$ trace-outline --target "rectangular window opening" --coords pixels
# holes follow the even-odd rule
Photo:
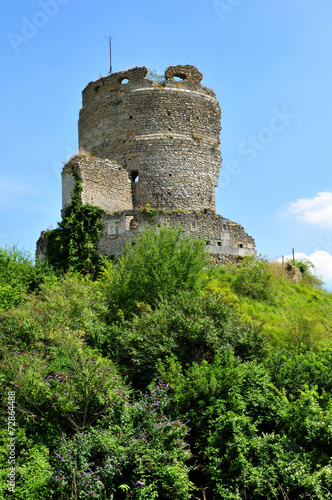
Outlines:
[[[132,229],[133,224],[132,222],[134,218],[133,216],[125,216],[126,224],[126,230],[128,230]]]
[[[133,182],[138,182],[139,180],[139,175],[138,171],[134,170],[136,171],[131,171],[130,173],[132,183]]]

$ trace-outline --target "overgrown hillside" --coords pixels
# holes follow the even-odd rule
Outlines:
[[[180,231],[161,228],[156,232],[149,228],[132,246],[128,246],[120,260],[103,259],[94,265],[89,256],[89,269],[78,259],[64,271],[47,263],[35,265],[29,257],[16,249],[0,251],[0,373],[1,381],[0,498],[25,500],[98,499],[166,500],[281,499],[327,499],[332,497],[332,295],[322,290],[307,264],[295,263],[303,279],[295,283],[282,265],[248,258],[235,265],[212,267],[206,257],[204,242],[181,239]]]

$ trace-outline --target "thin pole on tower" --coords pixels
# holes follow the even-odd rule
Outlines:
[[[109,43],[110,51],[110,68],[109,75],[113,74],[112,73],[112,40],[116,40],[113,38],[112,37],[110,33],[109,37],[103,37],[107,39],[108,39]]]

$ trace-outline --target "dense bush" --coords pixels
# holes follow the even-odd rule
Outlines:
[[[68,438],[63,436],[56,450],[55,468],[56,466],[55,488],[58,493],[72,493],[71,498],[110,498],[130,498],[134,500],[156,499],[165,500],[187,500],[193,487],[189,479],[190,468],[185,464],[191,456],[185,437],[188,432],[187,424],[179,419],[173,420],[168,413],[169,400],[166,386],[160,382],[147,394],[143,395],[135,402],[128,405],[122,414],[121,421],[107,418],[101,419],[98,427],[91,428],[88,432],[76,434]]]
[[[315,387],[319,389],[321,395],[325,394],[328,399],[332,393],[332,373],[331,369],[332,363],[332,349],[321,350],[318,355],[311,351],[296,355],[291,351],[284,349],[277,350],[271,355],[267,361],[267,365],[273,381],[278,388],[285,390],[288,398],[292,399],[296,398],[299,392],[305,385],[311,389]]]
[[[201,272],[206,263],[205,246],[203,240],[193,240],[181,237],[182,229],[170,229],[166,227],[156,228],[150,228],[146,229],[135,241],[134,247],[128,242],[117,264],[107,263],[101,278],[101,287],[107,298],[111,318],[116,319],[121,311],[126,317],[133,312],[138,312],[139,308],[144,306],[155,307],[159,300],[169,296],[181,289],[187,289],[196,291],[203,288]]]
[[[26,293],[30,287],[33,287],[35,279],[35,270],[33,266],[33,262],[31,256],[26,252],[18,250],[14,245],[14,247],[4,249],[0,248],[0,311],[7,310],[16,306],[23,301]]]
[[[302,259],[300,260],[292,260],[291,263],[300,270],[302,277],[303,280],[307,283],[314,286],[315,287],[319,287],[321,286],[323,282],[314,272],[314,266],[311,261],[310,261],[306,259]]]
[[[61,345],[68,336],[68,332],[75,332],[79,336],[93,339],[97,339],[102,333],[106,327],[104,320],[107,309],[101,294],[97,292],[94,284],[89,279],[78,274],[68,274],[64,277],[47,278],[45,283],[41,285],[38,294],[31,294],[26,298],[25,303],[10,311],[0,314],[0,350],[22,351],[26,349],[32,350],[41,349],[46,344],[51,344]]]
[[[241,363],[230,354],[228,359],[216,360],[211,364],[203,362],[184,369],[172,358],[158,365],[164,379],[170,382],[176,410],[190,419],[194,430],[191,445],[193,452],[198,455],[203,470],[195,474],[195,483],[204,485],[212,499],[238,499],[243,498],[261,500],[276,498],[303,499],[308,498],[329,499],[332,481],[331,462],[332,445],[331,424],[331,403],[317,393],[316,389],[304,388],[296,394],[296,399],[291,401],[273,385],[268,370],[255,362]]]
[[[220,296],[210,293],[199,295],[187,290],[179,292],[171,297],[160,301],[156,309],[143,312],[140,316],[136,315],[130,320],[125,320],[112,325],[108,331],[108,336],[103,351],[121,366],[125,367],[125,373],[136,387],[143,389],[156,375],[156,366],[158,359],[173,355],[177,357],[183,364],[206,361],[211,362],[215,356],[224,354],[229,348],[233,349],[237,355],[247,358],[256,357],[260,359],[267,353],[264,341],[257,329],[243,326],[237,319],[231,308],[225,304]]]
[[[107,263],[97,282],[87,270],[97,270],[83,264],[80,273],[55,274],[49,267],[37,267],[23,254],[1,253],[0,285],[10,284],[12,293],[0,315],[0,498],[26,500],[75,500],[89,498],[111,499],[212,500],[236,499],[249,500],[324,500],[332,497],[332,454],[331,297],[308,281],[294,283],[268,263],[248,258],[238,265],[208,269],[203,244],[182,238],[180,230],[149,229],[137,241],[135,247],[128,244],[124,256],[117,262]],[[8,492],[8,390],[15,390],[16,493]]]
[[[243,296],[247,296],[255,299],[266,300],[271,300],[273,296],[274,281],[274,275],[267,262],[262,260],[258,260],[254,257],[247,256],[237,266],[233,283],[233,287],[236,292]]]
[[[44,444],[35,439],[35,436],[27,438],[25,429],[17,426],[15,436],[15,493],[9,493],[7,483],[10,466],[8,462],[8,433],[7,429],[4,425],[0,430],[0,499],[34,500],[37,498],[40,500],[50,500],[52,493],[51,483],[53,475],[53,471],[50,462],[50,457],[49,448]]]
[[[48,428],[48,434],[43,441],[51,445],[54,437],[60,429],[66,432],[83,432],[102,415],[112,415],[114,419],[121,411],[126,402],[126,394],[114,367],[109,360],[94,357],[91,351],[77,347],[73,343],[67,359],[62,360],[57,357],[43,356],[39,352],[25,353],[14,353],[6,358],[1,364],[6,380],[10,381],[6,389],[15,390],[18,411],[17,418],[18,422],[30,429],[32,421],[34,429],[42,432]]]

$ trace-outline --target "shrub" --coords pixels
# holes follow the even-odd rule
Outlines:
[[[121,422],[106,418],[101,419],[98,427],[91,428],[86,432],[69,437],[63,436],[54,452],[56,473],[54,484],[57,491],[67,495],[73,492],[76,498],[98,498],[102,494],[107,498],[123,498],[125,493],[133,500],[157,499],[164,500],[187,500],[193,487],[189,479],[190,469],[186,463],[191,455],[185,437],[188,432],[187,424],[179,419],[173,420],[169,413],[168,387],[160,381],[149,393],[143,395],[135,402],[128,404],[122,413]]]
[[[160,75],[154,70],[149,68],[146,78],[153,82],[154,86],[159,87],[161,87],[165,85],[165,77],[164,75]]]
[[[154,308],[161,298],[170,296],[181,289],[198,290],[202,289],[203,285],[201,278],[201,272],[206,262],[205,246],[203,240],[193,240],[181,237],[182,228],[172,229],[165,227],[158,228],[150,227],[143,232],[135,241],[135,247],[128,242],[117,265],[108,263],[101,277],[101,288],[106,296],[109,306],[111,319],[119,318],[119,310],[127,316],[134,312],[138,312],[140,306],[146,304]]]
[[[16,246],[11,247],[13,248],[0,249],[0,310],[7,310],[16,306],[24,300],[25,295],[29,288],[33,284],[35,275],[32,258],[27,252],[18,250]]]
[[[114,420],[118,420],[127,399],[127,393],[111,361],[93,355],[91,350],[78,347],[73,343],[69,352],[69,356],[63,360],[59,359],[56,351],[53,356],[45,356],[38,352],[24,353],[11,353],[0,365],[5,378],[2,393],[3,400],[6,400],[8,390],[14,390],[17,410],[17,422],[35,434],[45,435],[41,440],[48,445],[52,444],[56,435],[62,431],[67,432],[80,432],[84,431],[103,415],[111,415]]]
[[[104,320],[107,310],[101,295],[89,279],[81,276],[77,273],[68,275],[58,278],[54,276],[41,285],[38,295],[29,295],[24,304],[10,311],[3,313],[0,317],[1,334],[0,339],[0,349],[22,351],[26,349],[40,349],[42,344],[55,345],[61,345],[68,336],[68,332],[77,332],[77,336],[86,337],[97,344],[99,335],[101,337],[106,326]]]
[[[258,260],[254,257],[246,256],[238,266],[235,273],[235,278],[233,282],[233,287],[236,292],[241,295],[250,297],[259,300],[272,300],[274,284],[275,280],[274,275],[267,262],[260,260]]]
[[[267,366],[271,375],[274,384],[280,389],[284,389],[288,397],[292,400],[296,397],[305,384],[310,388],[318,387],[321,394],[325,393],[327,399],[332,392],[332,375],[331,371],[332,357],[332,349],[327,349],[317,353],[310,351],[295,355],[293,351],[283,349],[274,352],[267,360]]]
[[[8,440],[8,433],[7,428],[0,429],[0,498],[5,499],[10,498],[24,500],[34,500],[37,498],[40,500],[49,500],[51,496],[50,483],[52,475],[52,468],[50,464],[49,448],[42,443],[38,443],[33,439],[27,437],[24,429],[16,426],[15,433],[15,494],[9,493],[7,480],[10,469],[8,462],[9,455]]]
[[[331,428],[332,410],[329,398],[318,394],[315,388],[309,389],[305,387],[297,394],[295,400],[290,400],[272,384],[268,370],[255,362],[241,363],[230,355],[209,364],[204,361],[185,368],[172,358],[158,364],[164,380],[169,381],[174,401],[175,411],[190,418],[193,429],[190,442],[193,452],[197,454],[203,471],[195,473],[195,483],[208,487],[210,499],[238,499],[243,494],[248,498],[262,499],[287,498],[305,499],[309,497],[323,499],[330,498],[329,490],[332,483],[331,467],[332,439]]]
[[[222,355],[230,349],[234,350],[236,355],[248,359],[264,357],[266,351],[264,347],[265,343],[257,329],[243,326],[237,319],[236,315],[229,306],[224,303],[221,296],[211,293],[199,295],[187,290],[179,292],[175,295],[166,299],[162,299],[155,310],[145,311],[139,316],[135,315],[131,320],[126,320],[110,326],[107,340],[104,347],[104,353],[111,357],[119,364],[124,367],[124,371],[136,387],[143,389],[157,374],[156,365],[159,358],[163,359],[167,356],[175,355],[183,366],[195,362],[212,361],[216,355]]]
[[[303,281],[306,283],[316,287],[320,287],[323,283],[323,282],[319,277],[314,274],[314,266],[311,261],[310,261],[306,259],[300,259],[302,260],[297,260],[291,261],[292,264],[300,270],[302,277]]]

